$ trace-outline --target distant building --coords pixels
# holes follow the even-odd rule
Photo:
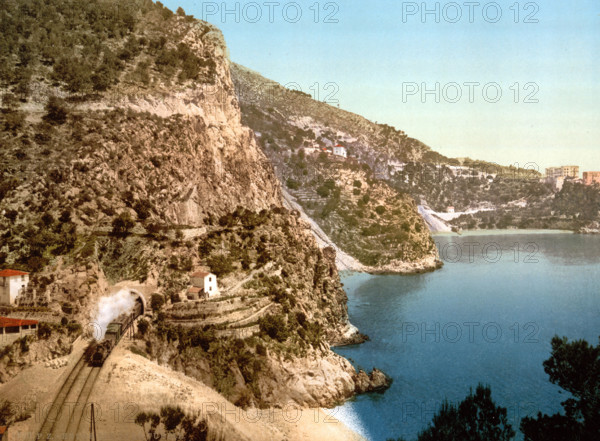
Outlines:
[[[578,179],[579,177],[580,171],[579,166],[562,166],[563,176],[565,178],[571,178]]]
[[[0,270],[0,304],[11,305],[16,304],[16,299],[27,286],[29,281],[29,273],[10,269]]]
[[[0,346],[5,346],[27,335],[34,335],[37,331],[38,321],[34,320],[28,320],[5,317],[0,317]]]
[[[346,148],[338,144],[339,145],[334,146],[333,149],[333,154],[340,157],[347,158],[347,152]]]
[[[455,213],[455,207],[453,206],[448,206],[447,209],[447,213]]]
[[[551,184],[556,191],[561,191],[564,185],[565,179],[565,177],[561,176],[557,176],[559,177],[546,177],[545,180],[546,183]]]
[[[317,146],[313,146],[311,147],[304,147],[303,150],[305,155],[312,155],[319,152],[320,150],[321,149]]]
[[[579,179],[579,166],[561,166],[559,167],[552,167],[546,168],[546,177],[549,178],[555,179],[559,177],[568,178]]]
[[[600,174],[599,170],[594,172],[583,172],[583,183],[586,185],[600,184]]]
[[[190,300],[205,299],[215,297],[220,294],[217,283],[217,277],[215,274],[206,272],[199,271],[190,275],[191,285],[187,292],[187,298]]]

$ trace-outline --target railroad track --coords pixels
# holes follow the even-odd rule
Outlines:
[[[82,424],[88,400],[100,371],[101,367],[96,367],[88,366],[83,354],[66,379],[53,402],[51,407],[46,415],[44,420],[38,433],[34,436],[33,440],[75,440],[80,429],[84,427]]]

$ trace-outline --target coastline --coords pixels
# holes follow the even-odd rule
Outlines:
[[[459,232],[431,232],[432,236],[475,236],[498,235],[498,236],[505,235],[530,235],[553,234],[579,234],[571,230],[562,230],[550,229],[546,230],[540,229],[493,229],[489,230],[481,229],[475,230],[463,230]]]

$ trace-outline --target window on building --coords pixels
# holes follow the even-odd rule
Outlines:
[[[31,327],[31,329],[36,329],[37,325],[36,324],[32,324]]]
[[[7,327],[5,328],[5,332],[8,334],[15,333],[19,333],[19,328],[18,326],[14,326],[12,327]]]
[[[22,328],[23,330],[27,330],[29,329],[29,325],[23,325]]]
[[[22,281],[25,281],[25,275],[22,275],[21,278]]]

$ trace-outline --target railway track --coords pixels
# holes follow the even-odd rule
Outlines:
[[[80,429],[86,426],[82,423],[90,394],[102,367],[89,367],[83,355],[70,373],[63,384],[46,415],[39,431],[32,440],[75,440]]]

